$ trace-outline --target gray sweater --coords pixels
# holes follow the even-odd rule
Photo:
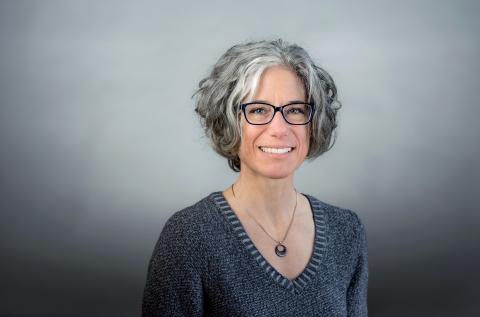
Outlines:
[[[367,295],[368,273],[367,243],[365,230],[357,215],[352,211],[333,206],[306,195],[312,208],[315,227],[315,247],[309,262],[302,273],[293,280],[286,279],[268,263],[249,238],[241,223],[221,192],[214,192],[193,205],[175,213],[167,220],[154,249],[149,265],[142,307],[142,316],[367,316]]]

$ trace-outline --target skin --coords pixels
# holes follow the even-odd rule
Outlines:
[[[294,182],[294,172],[304,161],[308,152],[309,138],[309,125],[291,125],[287,123],[278,111],[271,123],[266,125],[249,125],[242,114],[241,119],[243,139],[239,149],[239,155],[241,162],[241,169],[238,179],[234,182],[235,199],[229,186],[223,193],[228,202],[241,214],[243,210],[255,215],[255,219],[262,224],[269,233],[281,239],[285,233],[291,219],[296,199],[299,199],[295,218],[312,215],[308,201],[302,194],[295,195]],[[286,66],[280,65],[267,68],[261,77],[255,93],[249,101],[262,100],[277,106],[284,105],[292,101],[305,101],[305,90],[301,81],[295,73]],[[278,147],[295,147],[293,151],[282,155],[266,153],[260,150],[259,146]],[[293,226],[290,230],[295,230]]]
[[[234,182],[235,198],[230,187],[226,188],[223,194],[244,227],[248,235],[259,251],[274,268],[285,277],[293,281],[305,268],[311,256],[314,242],[314,225],[311,208],[306,197],[295,192],[294,183],[294,172],[304,161],[308,152],[309,138],[309,125],[291,125],[286,122],[281,114],[277,111],[272,122],[266,125],[249,125],[242,114],[241,121],[243,138],[239,151],[239,155],[241,162],[241,169],[238,179]],[[264,70],[256,91],[251,100],[262,100],[274,105],[281,106],[293,101],[305,101],[305,91],[301,81],[290,69],[284,66],[274,66]],[[274,253],[275,242],[260,228],[256,222],[260,223],[275,240],[282,240],[292,219],[293,221],[284,243],[288,249],[286,257],[279,257]],[[278,147],[295,146],[293,151],[287,154],[278,155],[261,152],[259,146]],[[298,204],[293,218],[293,211],[297,199]]]

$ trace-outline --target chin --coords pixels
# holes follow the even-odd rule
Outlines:
[[[265,177],[273,179],[282,179],[290,177],[294,173],[294,169],[288,169],[284,168],[276,169],[270,168],[270,169],[262,171],[259,171],[259,174],[263,175]]]
[[[288,178],[291,174],[282,175],[278,174],[274,174],[276,175],[267,175],[268,178],[273,179],[284,179]]]

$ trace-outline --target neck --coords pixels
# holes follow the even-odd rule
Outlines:
[[[245,173],[240,173],[239,177],[233,185],[233,190],[235,195],[234,199],[240,204],[245,211],[254,216],[256,220],[268,226],[277,227],[282,227],[289,223],[291,219],[294,206],[298,198],[293,184],[293,175],[282,179],[272,179]]]

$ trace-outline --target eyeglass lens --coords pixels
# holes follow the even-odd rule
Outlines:
[[[312,108],[309,104],[300,103],[296,104],[291,104],[283,107],[283,114],[285,119],[288,123],[295,124],[305,124],[309,121],[312,109]],[[245,112],[246,118],[250,123],[257,124],[265,124],[271,121],[274,115],[274,109],[272,106],[264,104],[248,104],[245,108]]]

